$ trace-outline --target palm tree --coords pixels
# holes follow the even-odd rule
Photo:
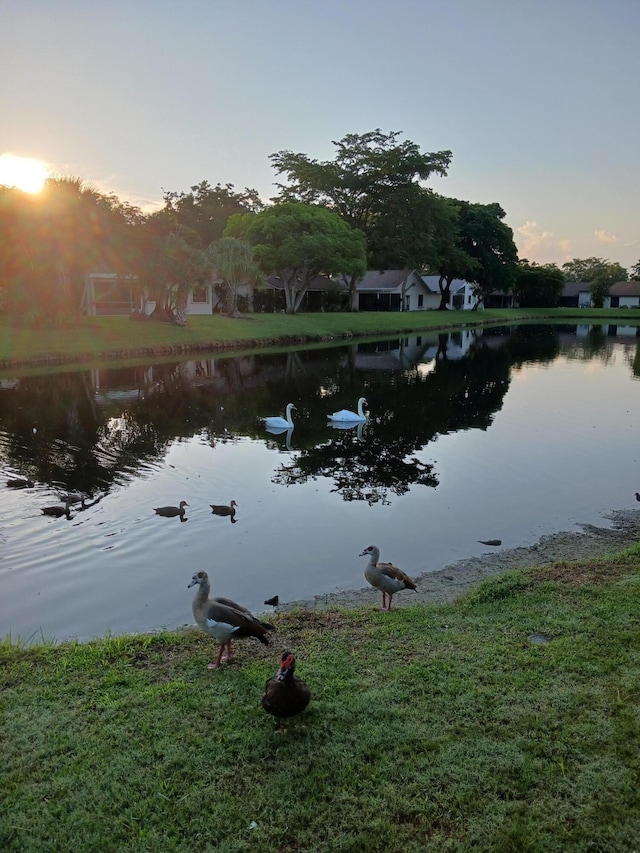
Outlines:
[[[253,248],[250,243],[244,240],[230,237],[224,237],[209,246],[208,253],[219,277],[222,281],[225,289],[225,308],[229,316],[236,317],[240,316],[238,309],[238,289],[240,285],[245,284],[259,285],[264,281],[264,277],[253,255]]]

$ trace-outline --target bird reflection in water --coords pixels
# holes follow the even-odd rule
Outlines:
[[[266,431],[271,434],[275,436],[285,434],[285,446],[288,451],[292,451],[291,440],[293,431],[293,427],[288,428],[286,427],[267,427]]]
[[[236,523],[237,519],[235,518],[236,508],[238,505],[235,500],[231,500],[230,505],[210,505],[212,509],[212,514],[223,517],[229,517],[231,523]]]

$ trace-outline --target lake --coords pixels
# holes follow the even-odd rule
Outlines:
[[[277,594],[283,602],[364,586],[362,549],[370,544],[414,577],[488,550],[479,539],[501,539],[503,548],[534,544],[541,536],[587,523],[607,526],[603,513],[637,506],[640,408],[640,336],[634,327],[523,325],[441,334],[434,333],[324,347],[247,354],[53,373],[21,372],[0,380],[0,635],[28,641],[92,637],[170,628],[192,623],[190,577],[199,568],[210,572],[213,594],[230,597],[257,612],[265,612],[264,600]],[[359,396],[366,397],[370,414],[364,426],[335,430],[326,415],[342,408],[355,409]],[[71,490],[87,493],[85,508],[73,506],[70,519],[45,517],[40,510]],[[295,403],[293,431],[266,433],[261,416],[282,415],[288,402]],[[185,519],[157,517],[153,507],[187,501]],[[235,521],[212,514],[210,504],[227,504],[238,503]],[[9,488],[7,479],[30,478],[32,487]]]

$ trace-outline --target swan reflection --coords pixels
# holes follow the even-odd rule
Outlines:
[[[273,435],[280,435],[285,434],[285,446],[287,450],[292,450],[291,443],[291,439],[293,431],[293,427],[288,428],[286,427],[267,427],[265,431]]]
[[[357,440],[362,440],[364,428],[368,425],[368,418],[366,421],[355,423],[340,422],[330,421],[327,425],[334,429],[341,430],[356,430],[355,435]]]

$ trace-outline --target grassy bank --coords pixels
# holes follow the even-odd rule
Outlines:
[[[12,325],[5,317],[0,320],[0,367],[38,362],[65,363],[81,363],[119,357],[129,358],[221,348],[233,348],[315,340],[329,340],[352,336],[403,333],[413,331],[458,328],[466,324],[511,323],[529,319],[546,319],[569,322],[640,323],[640,312],[585,309],[528,310],[505,309],[480,312],[383,312],[304,314],[291,316],[280,314],[254,314],[238,321],[218,315],[190,316],[185,328],[152,322],[139,323],[122,317],[83,318],[79,325],[61,329],[34,329]]]
[[[637,617],[640,600],[640,548],[609,559],[512,573],[485,583],[455,605],[402,608],[389,615],[368,609],[276,615],[277,635],[269,650],[249,640],[237,644],[237,662],[213,674],[205,668],[214,653],[213,641],[194,631],[25,649],[7,644],[0,648],[2,684],[0,846],[3,851],[216,851],[220,853],[304,851],[541,851],[632,851],[640,838],[640,648]],[[281,735],[259,705],[262,688],[284,647],[292,647],[314,696],[305,716]],[[542,631],[554,638],[546,645],[531,644],[528,636]]]

